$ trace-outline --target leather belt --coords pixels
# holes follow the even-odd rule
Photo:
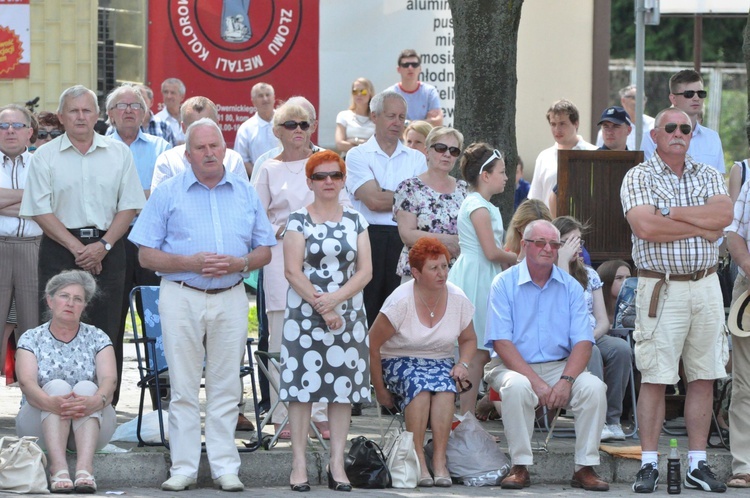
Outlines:
[[[244,281],[241,280],[231,286],[222,288],[208,289],[203,289],[190,285],[183,281],[174,281],[176,283],[193,290],[212,295],[218,294],[232,289]]]
[[[655,285],[650,300],[648,315],[651,318],[655,318],[658,303],[659,293],[667,278],[666,274],[649,270],[638,270],[638,277],[655,278],[659,279]],[[717,272],[718,268],[718,264],[709,268],[688,274],[669,274],[669,281],[695,281],[700,280]]]
[[[69,232],[77,237],[82,238],[100,238],[104,236],[107,232],[106,230],[101,230],[95,227],[86,227],[82,228],[78,228],[68,229]]]

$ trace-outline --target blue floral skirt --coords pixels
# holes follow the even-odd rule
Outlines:
[[[406,357],[381,359],[384,382],[388,390],[394,394],[394,400],[401,411],[422,391],[437,392],[448,392],[457,393],[456,383],[449,373],[455,364],[453,358],[439,359],[433,359]]]

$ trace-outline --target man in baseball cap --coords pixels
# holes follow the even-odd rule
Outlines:
[[[598,150],[610,150],[621,151],[628,150],[626,144],[628,136],[632,128],[632,124],[628,114],[621,106],[612,106],[605,109],[598,124],[601,128],[601,130],[604,144]]]

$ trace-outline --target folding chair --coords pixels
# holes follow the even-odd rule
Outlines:
[[[281,371],[280,360],[280,353],[272,353],[256,350],[254,354],[258,368],[260,373],[266,377],[270,387],[277,395],[275,401],[266,413],[262,421],[258,421],[259,440],[265,449],[269,449],[276,445],[280,435],[287,425],[289,418],[288,414],[283,420],[278,430],[271,437],[262,435],[261,432],[271,421],[274,412],[281,403],[288,409],[288,402],[281,401],[278,396],[280,388],[276,375],[280,376]],[[328,445],[312,419],[311,418],[309,425],[315,436],[325,450],[329,450]],[[268,367],[264,364],[263,359],[267,360]],[[312,442],[308,435],[308,443]],[[276,374],[272,375],[271,370]]]
[[[158,307],[159,297],[159,286],[137,286],[130,292],[130,312],[140,380],[137,385],[141,390],[136,434],[139,442],[138,446],[163,446],[170,448],[165,436],[162,392],[169,388],[168,366],[164,353],[160,316]],[[253,452],[261,446],[262,436],[258,411],[253,358],[251,350],[254,339],[248,338],[246,343],[248,363],[240,368],[240,378],[249,375],[251,379],[256,422],[258,433],[257,441],[253,443],[245,443],[244,447],[238,448],[239,452]],[[160,442],[154,443],[144,441],[141,435],[141,426],[144,408],[146,391],[152,392],[152,400],[159,422]],[[142,305],[143,314],[140,329],[136,318],[139,299]]]

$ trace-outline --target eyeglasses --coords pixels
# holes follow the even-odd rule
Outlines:
[[[365,96],[369,93],[367,89],[362,89],[358,90],[356,89],[352,89],[352,95],[358,96],[357,95]]]
[[[407,68],[411,67],[412,68],[416,68],[420,66],[422,64],[419,62],[403,62],[399,64],[401,68]]]
[[[707,96],[707,91],[703,90],[689,90],[682,92],[678,93],[674,93],[674,95],[678,95],[682,96],[687,99],[691,99],[697,94],[700,99],[705,99]]]
[[[582,246],[586,245],[585,244],[585,240],[584,239],[580,239],[579,241],[579,245]],[[560,243],[561,245],[565,245],[568,239],[564,239],[566,240],[561,240]]]
[[[312,173],[310,176],[310,180],[315,181],[325,181],[325,179],[330,177],[333,180],[342,180],[344,177],[344,173],[340,171],[331,171],[327,172],[322,172]]]
[[[496,149],[494,149],[492,155],[484,162],[480,168],[478,175],[481,175],[485,167],[496,159],[502,160],[503,158],[502,153]]]
[[[43,130],[38,130],[37,135],[38,139],[45,140],[49,137],[52,139],[54,139],[62,135],[63,133],[62,131],[58,130],[47,131]]]
[[[25,128],[27,128],[29,125],[19,122],[14,122],[10,123],[4,122],[0,124],[0,129],[5,130],[7,130],[12,127],[15,130],[19,130]]]
[[[141,110],[143,108],[142,104],[141,104],[137,102],[133,103],[118,103],[113,106],[113,108],[117,108],[119,110],[125,110],[129,108],[135,111]]]
[[[685,124],[668,123],[662,127],[656,127],[658,128],[662,128],[668,133],[674,133],[678,126],[680,131],[683,135],[688,135],[691,133],[692,129],[691,125]]]
[[[458,157],[461,153],[461,149],[457,147],[451,146],[450,147],[445,144],[440,143],[436,143],[429,146],[432,148],[439,154],[444,154],[447,150],[452,157]]]
[[[292,120],[284,122],[280,125],[288,130],[292,131],[298,127],[303,131],[307,131],[310,127],[310,123],[306,121],[297,122]]]
[[[473,388],[473,385],[469,379],[463,380],[459,379],[458,378],[457,383],[459,390],[459,394],[462,394],[469,391]]]
[[[562,242],[556,241],[550,241],[543,239],[532,240],[530,239],[523,239],[529,243],[533,243],[535,247],[542,249],[549,245],[552,250],[558,250],[562,246]]]

